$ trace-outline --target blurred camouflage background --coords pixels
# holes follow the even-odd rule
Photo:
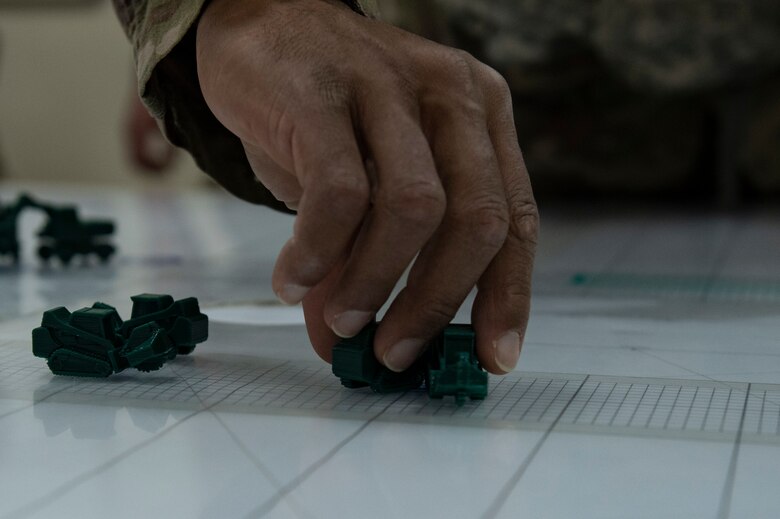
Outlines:
[[[411,0],[378,0],[383,17],[414,32],[467,51],[502,72],[513,92],[516,125],[534,185],[540,197],[552,193],[656,194],[715,199],[727,204],[749,197],[776,195],[780,190],[780,2],[773,0],[434,0],[426,2]]]

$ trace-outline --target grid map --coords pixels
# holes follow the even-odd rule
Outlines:
[[[379,395],[366,390],[343,389],[327,367],[320,364],[217,354],[178,359],[154,373],[142,374],[129,371],[107,379],[79,379],[51,375],[43,360],[32,356],[25,345],[17,342],[0,346],[0,393],[12,397],[42,401],[65,401],[129,405],[162,405],[208,407],[245,412],[311,414],[360,419],[380,414],[379,419],[426,421],[456,425],[509,426],[533,429],[546,429],[554,424],[557,430],[577,432],[652,435],[731,440],[741,431],[743,442],[780,443],[780,385],[583,375],[518,373],[492,378],[490,394],[484,401],[469,401],[460,409],[450,399],[431,400],[423,389],[399,395]]]

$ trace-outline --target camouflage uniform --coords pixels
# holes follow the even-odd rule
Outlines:
[[[604,190],[649,191],[688,185],[697,189],[726,180],[738,174],[757,190],[780,189],[780,4],[775,0],[511,0],[379,0],[384,19],[451,46],[464,48],[505,75],[513,92],[519,137],[537,191],[548,186],[593,187]]]
[[[534,183],[541,190],[548,186],[646,192],[688,185],[697,189],[738,172],[758,189],[780,189],[780,4],[774,0],[378,0],[384,18],[430,38],[466,50],[503,72],[513,92],[517,130]],[[155,116],[162,120],[168,137],[194,154],[199,165],[235,194],[251,201],[279,206],[251,173],[238,140],[211,115],[200,93],[195,68],[193,27],[205,0],[113,0],[134,47],[141,95]],[[342,0],[361,13],[357,0]]]

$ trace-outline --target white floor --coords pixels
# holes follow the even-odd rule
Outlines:
[[[489,399],[457,409],[451,401],[430,402],[423,391],[391,396],[343,389],[308,347],[300,310],[275,305],[269,278],[275,255],[291,229],[292,219],[212,193],[192,192],[176,197],[39,186],[34,193],[48,200],[81,202],[87,215],[117,217],[121,252],[110,266],[42,269],[35,260],[33,234],[41,219],[31,216],[24,219],[25,258],[20,268],[0,268],[0,517],[204,517],[381,518],[385,517],[674,518],[780,518],[780,212],[758,211],[735,216],[645,212],[630,214],[543,213],[543,235],[537,266],[533,315],[518,373],[492,379]],[[172,293],[175,297],[197,296],[211,320],[211,337],[189,357],[180,357],[156,373],[128,371],[103,381],[56,377],[30,351],[30,332],[46,308],[62,305],[74,309],[101,299],[128,315],[131,295],[142,292]],[[6,202],[16,191],[6,187],[0,197]]]

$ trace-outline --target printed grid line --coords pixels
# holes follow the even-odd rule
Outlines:
[[[745,401],[744,439],[755,441],[780,441],[780,386],[769,385],[755,386],[745,400],[746,384],[728,384],[709,381],[648,379],[590,376],[583,385],[584,375],[514,373],[501,378],[490,377],[491,391],[485,401],[469,401],[458,409],[451,400],[430,400],[423,388],[400,395],[378,395],[367,390],[349,390],[342,388],[327,366],[274,359],[248,358],[232,359],[228,356],[203,354],[197,358],[183,358],[153,373],[126,372],[107,379],[77,379],[52,375],[42,360],[31,356],[24,345],[20,343],[0,347],[0,397],[16,395],[36,401],[46,398],[84,400],[115,405],[130,405],[146,402],[194,405],[219,403],[219,408],[260,412],[329,413],[335,416],[364,417],[383,410],[382,419],[419,419],[471,424],[507,423],[522,427],[543,428],[560,415],[557,427],[579,431],[691,435],[696,434],[728,438],[737,433]],[[570,402],[575,387],[580,389]]]

